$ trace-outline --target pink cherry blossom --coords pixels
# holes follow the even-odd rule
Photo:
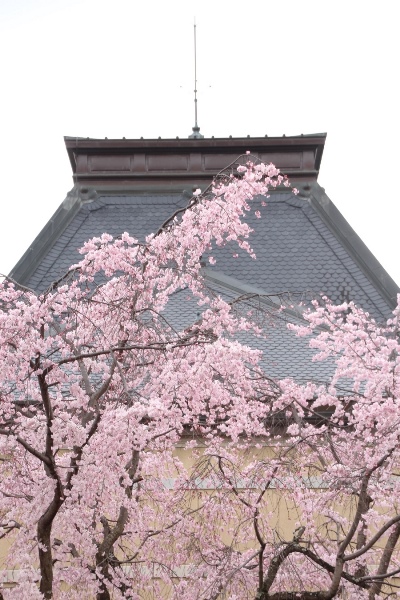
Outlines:
[[[235,257],[239,248],[254,257],[249,239],[252,232],[244,217],[251,208],[257,210],[271,189],[288,183],[275,166],[248,162],[234,174],[217,178],[205,193],[195,192],[186,210],[173,216],[142,243],[125,233],[117,240],[105,234],[84,244],[81,261],[66,276],[40,296],[7,279],[0,285],[0,424],[1,514],[0,535],[11,545],[3,569],[3,581],[14,570],[19,573],[16,587],[1,587],[3,599],[68,599],[151,598],[264,600],[350,598],[379,598],[393,591],[391,574],[398,574],[400,525],[399,492],[400,379],[399,306],[386,324],[379,324],[351,302],[337,307],[324,298],[304,314],[303,325],[290,328],[314,349],[316,361],[326,361],[333,373],[328,381],[272,380],[268,374],[268,314],[249,298],[231,304],[208,288],[200,260],[212,248],[229,244]],[[190,326],[179,329],[168,311],[181,291],[200,307]],[[253,336],[265,341],[265,353],[240,341]]]

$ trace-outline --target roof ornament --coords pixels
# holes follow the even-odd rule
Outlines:
[[[194,139],[201,139],[205,137],[200,133],[200,128],[197,122],[197,63],[196,52],[197,48],[196,35],[196,22],[194,19],[194,73],[195,77],[194,82],[195,84],[194,89],[195,117],[195,124],[192,129],[192,133],[187,137]]]

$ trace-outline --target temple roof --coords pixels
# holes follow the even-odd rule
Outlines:
[[[285,189],[272,192],[260,220],[251,210],[246,217],[254,231],[250,242],[257,256],[256,261],[241,251],[236,259],[232,257],[232,248],[219,248],[212,251],[217,261],[215,267],[207,266],[207,274],[210,284],[230,297],[255,288],[262,294],[277,295],[283,292],[305,298],[325,294],[337,304],[352,299],[379,320],[387,317],[394,306],[399,289],[333,204],[317,180],[326,135],[275,138],[244,138],[165,140],[97,140],[78,138],[64,138],[73,170],[74,186],[53,216],[10,274],[17,282],[41,292],[79,260],[78,250],[87,239],[107,232],[116,237],[125,231],[140,239],[156,230],[177,208],[186,206],[194,188],[205,188],[217,172],[236,160],[237,156],[249,150],[262,161],[275,163],[299,187],[300,193],[297,197]],[[273,351],[276,375],[289,375],[295,361],[291,358],[292,367],[288,367],[287,352],[279,352],[280,342]],[[305,374],[305,356],[299,345],[296,351],[298,357],[296,370]],[[281,334],[271,333],[271,341],[283,340]],[[177,310],[181,320],[186,312],[181,305]]]

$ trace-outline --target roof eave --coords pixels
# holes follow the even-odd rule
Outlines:
[[[136,185],[142,182],[154,182],[156,187],[159,183],[166,184],[192,181],[194,185],[202,181],[211,181],[214,176],[240,156],[249,152],[261,161],[274,164],[295,181],[315,181],[318,175],[327,134],[274,137],[178,139],[97,139],[73,137],[65,137],[65,142],[73,173],[74,183],[85,185],[102,186]]]

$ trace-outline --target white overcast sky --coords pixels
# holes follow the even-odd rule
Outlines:
[[[182,1],[92,0],[0,0],[0,107],[1,199],[0,272],[9,272],[57,208],[72,185],[71,169],[62,136],[173,138],[190,134],[193,123],[193,16],[197,16],[199,125],[204,136],[255,136],[328,132],[319,180],[342,213],[393,278],[400,284],[399,237],[400,213],[397,177],[400,139],[399,108],[399,62],[398,5],[397,1],[325,0]]]

